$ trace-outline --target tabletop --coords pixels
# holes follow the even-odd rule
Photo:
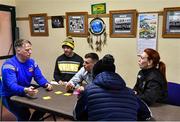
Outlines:
[[[153,117],[156,121],[179,121],[180,119],[179,112],[180,114],[180,106],[171,105],[167,104],[158,103],[154,104],[154,105],[150,107],[151,111],[152,111]]]
[[[42,87],[38,88],[39,91],[37,95],[32,98],[16,96],[12,96],[11,99],[12,100],[15,102],[25,105],[32,108],[41,110],[46,112],[51,113],[58,115],[59,115],[66,118],[73,119],[73,110],[75,106],[77,100],[77,96],[71,93],[70,95],[66,93],[64,86],[57,85],[53,85],[53,91],[48,91]]]
[[[59,115],[65,118],[67,118],[73,120],[73,110],[75,106],[77,100],[77,96],[71,93],[71,95],[66,94],[66,90],[65,90],[64,86],[57,85],[53,85],[53,91],[48,91],[41,87],[37,89],[39,90],[39,91],[35,98],[31,98],[16,96],[11,97],[11,101],[12,100],[16,102],[27,106],[32,108],[41,110],[46,112],[56,114],[54,115]],[[180,115],[179,117],[180,110],[180,106],[176,106],[165,104],[157,104],[155,105],[150,107],[151,111],[152,111],[153,117],[156,120],[170,120],[168,121],[176,120],[180,120]]]

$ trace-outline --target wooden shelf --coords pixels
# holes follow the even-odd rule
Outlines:
[[[109,14],[100,14],[92,15],[94,14],[90,14],[89,13],[88,18],[93,18],[97,17],[104,18],[109,18]],[[149,12],[138,12],[138,14],[149,13],[158,13],[159,16],[163,15],[163,11],[153,11]],[[19,21],[27,21],[30,19],[27,17],[17,17],[16,20]],[[66,18],[65,15],[55,15],[58,16],[63,16],[64,20]],[[51,19],[51,16],[48,16],[48,19]]]

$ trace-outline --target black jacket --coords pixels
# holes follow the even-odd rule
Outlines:
[[[159,70],[155,68],[149,68],[151,69],[141,70],[140,70],[137,76],[137,81],[135,85],[134,89],[137,93],[137,95],[149,105],[151,105],[156,102],[165,102],[167,98],[167,83],[165,79],[163,77]]]

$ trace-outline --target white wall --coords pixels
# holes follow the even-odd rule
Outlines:
[[[65,12],[75,12],[86,11],[91,15],[91,4],[98,3],[106,3],[106,8],[107,14],[111,10],[118,10],[137,9],[138,12],[159,11],[163,11],[163,8],[168,7],[175,7],[180,6],[179,0],[148,0],[150,1],[144,0],[126,0],[122,1],[118,0],[92,0],[75,0],[16,0],[16,10],[17,17],[28,17],[28,14],[46,13],[50,16],[61,15],[65,15]],[[33,57],[35,58],[48,80],[52,80],[53,76],[54,65],[56,57],[62,54],[61,43],[66,37],[66,29],[64,28],[53,29],[51,26],[51,22],[52,21],[48,20],[49,24],[49,37],[30,37],[29,22],[27,21],[17,21],[17,25],[20,29],[20,38],[26,38],[31,40],[33,44]],[[117,72],[126,80],[128,86],[133,87],[135,83],[136,79],[137,71],[138,73],[139,68],[137,64],[136,43],[136,38],[110,38],[108,33],[107,44],[103,49],[102,52],[98,53],[101,58],[105,54],[109,53],[114,55],[117,68]],[[159,18],[159,27],[158,34],[159,32],[158,43],[158,49],[161,55],[161,59],[166,63],[167,67],[167,80],[175,82],[180,82],[180,76],[179,78],[180,70],[180,39],[166,39],[161,37],[162,31],[162,15]],[[83,56],[87,53],[93,51],[89,47],[87,43],[86,38],[79,38],[75,38],[75,52]],[[103,18],[107,26],[106,30],[109,34],[109,18]]]
[[[7,5],[15,6],[15,0],[0,0],[0,4]]]

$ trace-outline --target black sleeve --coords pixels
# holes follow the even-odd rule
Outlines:
[[[134,91],[138,92],[138,91],[139,87],[138,89],[139,85],[138,76],[137,79],[137,80],[135,85],[133,89]],[[139,71],[137,76],[140,74],[140,71]]]
[[[146,84],[146,87],[143,94],[139,96],[142,100],[143,100],[149,105],[154,104],[152,103],[156,102],[160,95],[161,91],[161,86],[158,81],[152,80],[150,81]]]
[[[133,89],[134,91],[138,91],[138,85],[139,85],[138,81],[137,81]]]
[[[60,74],[61,76],[58,66],[58,57],[55,63],[54,76],[54,80],[58,82],[60,79]]]
[[[86,91],[85,91],[81,93],[81,95],[78,100],[73,113],[74,113],[74,119],[80,121],[87,121],[88,119],[87,103],[87,96]]]

